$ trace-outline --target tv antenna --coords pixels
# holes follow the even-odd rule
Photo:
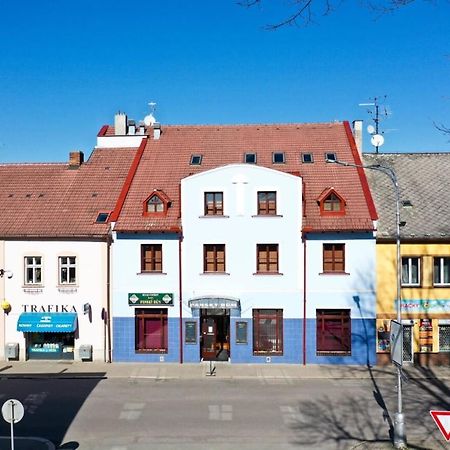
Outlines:
[[[148,105],[150,108],[150,114],[146,115],[144,119],[144,124],[147,126],[153,126],[156,121],[154,114],[156,110],[156,102],[149,102]]]
[[[374,97],[373,101],[366,103],[360,103],[359,106],[367,107],[367,112],[371,115],[374,125],[370,124],[368,125],[367,130],[371,137],[371,143],[375,148],[377,154],[379,152],[379,148],[384,144],[384,140],[383,131],[380,132],[380,121],[385,118],[389,115],[386,105],[384,104],[387,96],[385,94],[381,100],[381,105],[379,97]]]

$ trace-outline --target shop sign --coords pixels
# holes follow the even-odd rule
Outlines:
[[[70,313],[68,312],[78,313],[74,305],[57,305],[59,304],[53,305],[32,305],[34,304],[29,305],[23,304],[23,312],[28,312],[49,313],[53,312],[58,313]]]
[[[173,293],[128,293],[128,304],[131,306],[139,306],[143,305],[148,306],[156,306],[160,305],[165,306],[174,306]]]
[[[403,312],[412,313],[446,313],[450,312],[450,299],[435,299],[431,300],[420,299],[416,300],[402,299],[401,302],[401,308]]]

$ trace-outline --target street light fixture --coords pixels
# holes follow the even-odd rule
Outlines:
[[[0,278],[3,278],[4,275],[7,275],[8,279],[11,279],[13,276],[13,272],[9,270],[1,269],[0,270]]]
[[[397,322],[401,325],[401,264],[400,241],[400,191],[396,174],[394,170],[390,167],[377,164],[370,165],[354,164],[337,160],[326,159],[327,162],[349,167],[359,168],[378,171],[387,175],[393,184],[395,190],[396,202],[396,253],[397,275],[397,303],[396,307],[397,317]],[[396,364],[397,370],[398,403],[397,408],[397,412],[394,419],[394,446],[398,449],[406,449],[406,437],[404,423],[404,415],[402,411],[402,376],[401,367]]]

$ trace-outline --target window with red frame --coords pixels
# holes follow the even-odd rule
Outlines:
[[[319,354],[323,353],[327,354],[331,353],[351,355],[351,329],[350,310],[316,310],[316,321],[317,329],[316,333],[317,347],[317,353]]]
[[[253,354],[268,354],[283,355],[283,309],[253,309]]]
[[[345,273],[345,244],[323,244],[323,273]]]
[[[204,211],[204,215],[223,215],[223,192],[205,192]]]
[[[339,212],[343,210],[343,203],[339,197],[335,194],[331,193],[324,199],[323,204],[323,211],[326,212]]]
[[[149,213],[157,213],[164,212],[165,208],[165,205],[163,201],[159,196],[155,194],[148,199],[146,203],[146,212]]]
[[[162,272],[162,244],[141,244],[141,272]]]
[[[257,244],[257,273],[263,273],[265,272],[270,273],[278,273],[278,244]]]
[[[276,208],[276,192],[272,191],[259,191],[258,194],[258,208],[257,215],[277,215]]]
[[[225,272],[225,244],[204,244],[204,272]]]
[[[135,348],[136,352],[149,353],[167,353],[168,349],[168,309],[135,308]]]

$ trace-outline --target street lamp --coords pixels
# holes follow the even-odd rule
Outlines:
[[[13,272],[8,270],[2,269],[0,269],[0,278],[3,278],[4,275],[8,275],[7,276],[10,280],[13,276]]]
[[[395,171],[390,167],[377,164],[370,165],[354,164],[333,159],[326,159],[327,162],[349,167],[361,168],[378,171],[387,175],[393,184],[395,190],[396,200],[396,253],[397,275],[397,303],[396,307],[397,317],[397,322],[401,325],[401,264],[400,241],[400,192],[397,177]],[[394,446],[398,449],[406,449],[406,439],[404,423],[404,415],[402,411],[402,378],[401,367],[396,364],[397,369],[398,405],[394,420]]]

